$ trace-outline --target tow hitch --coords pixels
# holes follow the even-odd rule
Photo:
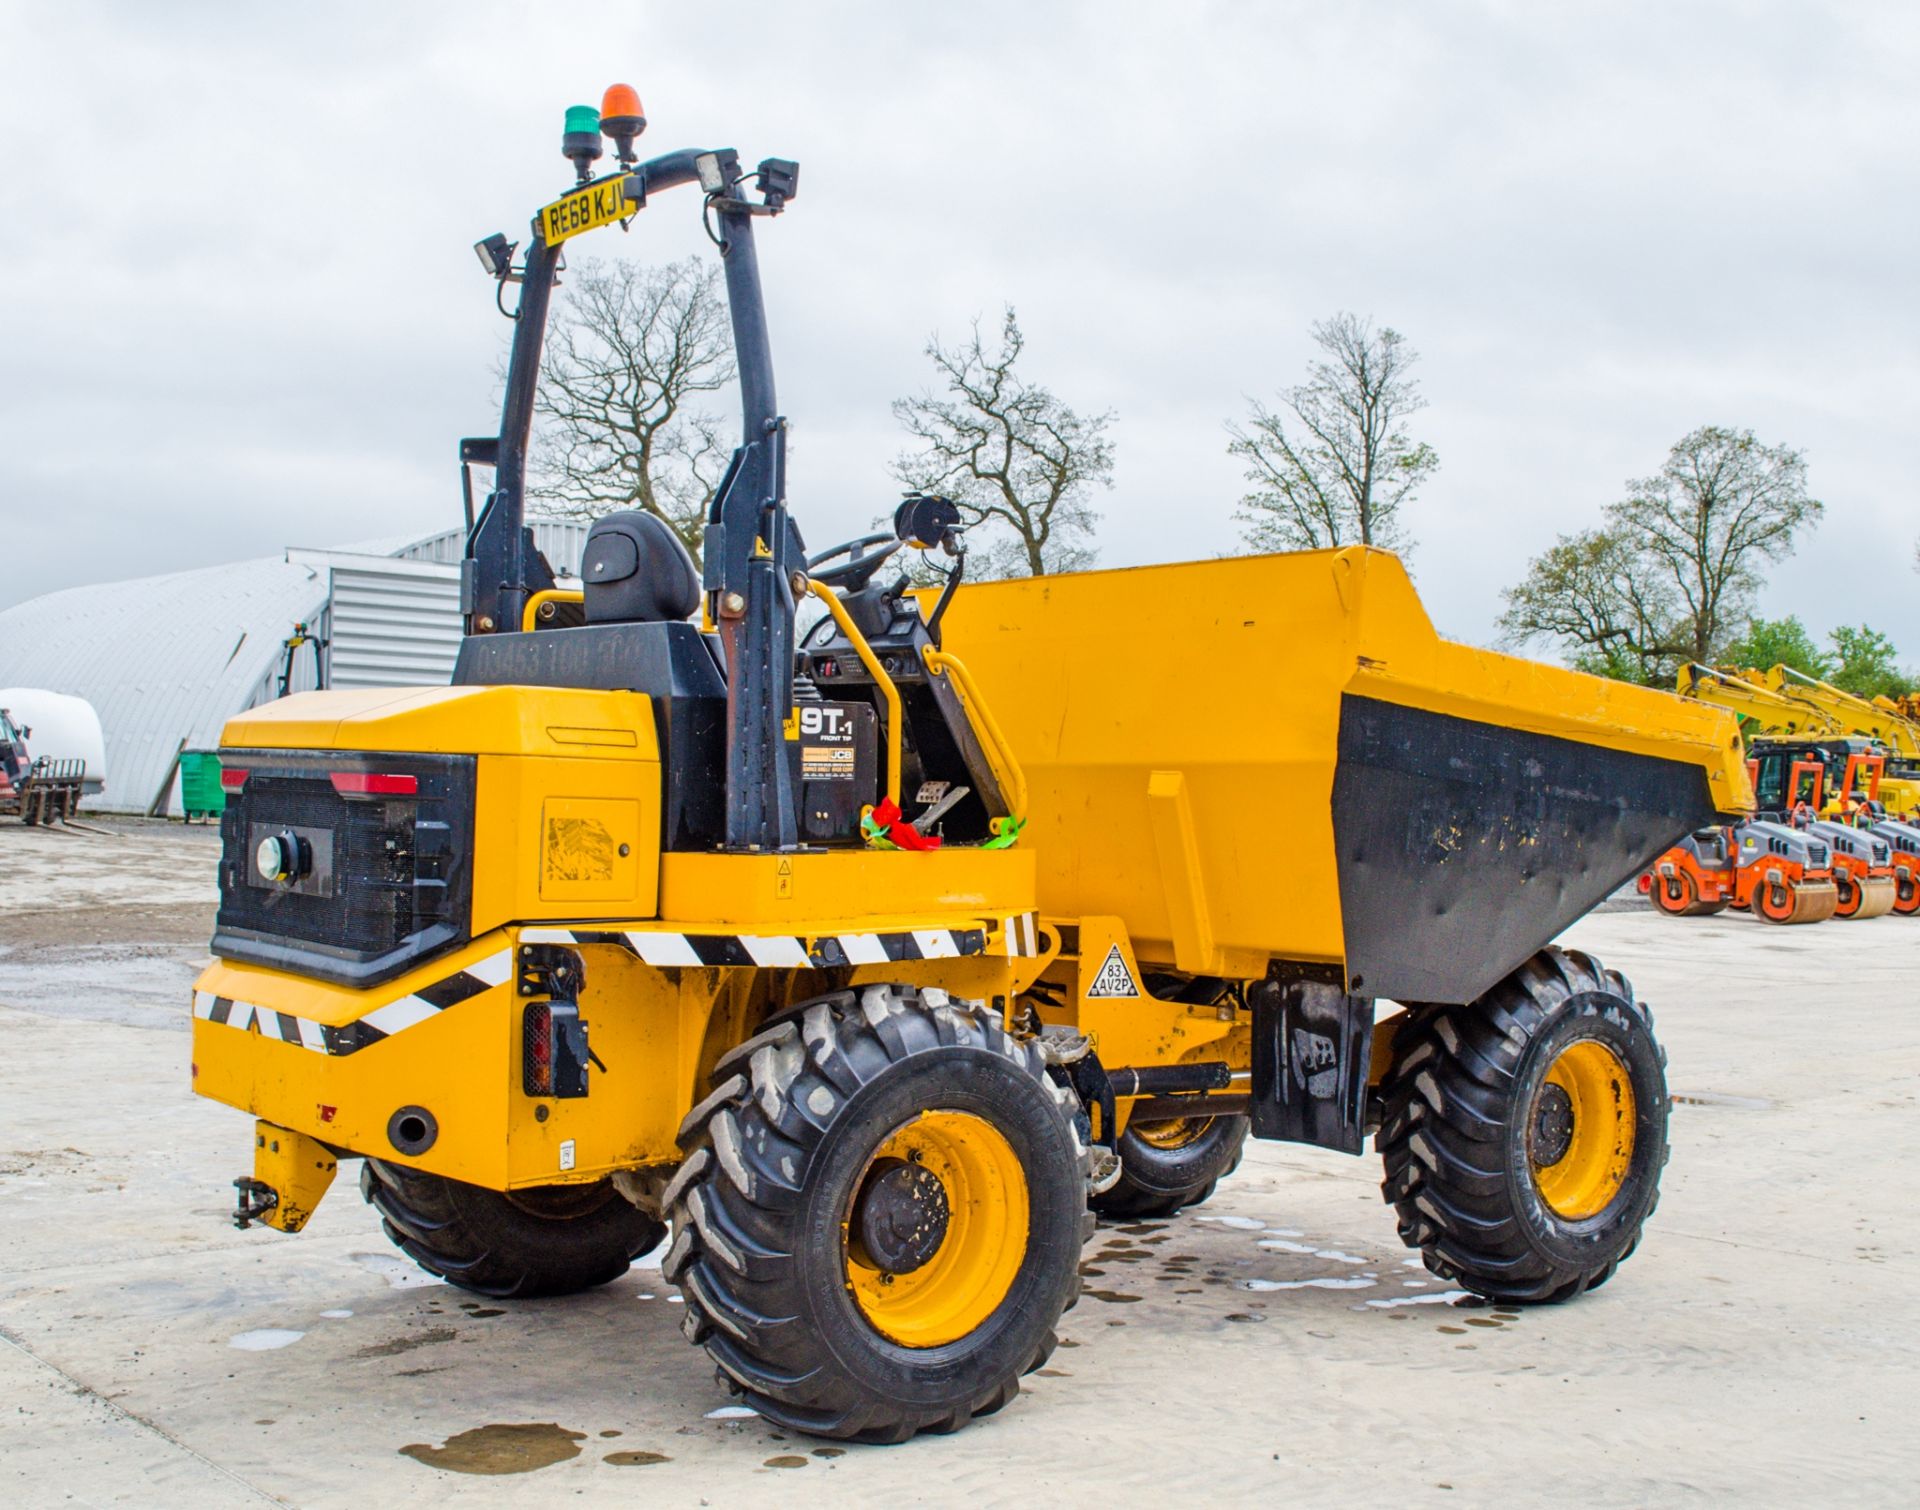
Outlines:
[[[237,1195],[233,1224],[243,1231],[255,1222],[293,1234],[303,1228],[336,1176],[337,1162],[333,1151],[319,1141],[264,1121],[256,1121],[256,1166],[253,1175],[237,1177],[233,1182]]]

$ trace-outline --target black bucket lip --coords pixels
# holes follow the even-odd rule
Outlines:
[[[1342,695],[1332,812],[1348,984],[1355,993],[1404,1001],[1463,1002],[1474,1000],[1610,895],[1685,834],[1731,816],[1717,811],[1705,769],[1697,763],[1494,724],[1348,692]]]

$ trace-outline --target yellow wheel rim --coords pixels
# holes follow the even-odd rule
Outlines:
[[[1548,1208],[1565,1220],[1583,1220],[1605,1209],[1622,1188],[1633,1155],[1636,1124],[1634,1097],[1626,1065],[1608,1046],[1588,1038],[1569,1045],[1554,1062],[1534,1100],[1529,1119],[1529,1153],[1536,1185]]]
[[[863,1173],[841,1224],[848,1286],[864,1317],[886,1337],[906,1347],[932,1348],[963,1338],[984,1324],[1007,1297],[1024,1259],[1029,1235],[1029,1193],[1021,1162],[1004,1135],[984,1118],[965,1112],[940,1110],[925,1112],[894,1130],[878,1147]],[[886,1273],[867,1251],[855,1223],[860,1200],[873,1178],[903,1162],[935,1175],[945,1198],[944,1226],[932,1255],[909,1272]]]
[[[1163,1150],[1174,1150],[1185,1147],[1198,1139],[1211,1124],[1213,1119],[1187,1117],[1145,1122],[1130,1120],[1127,1125],[1128,1131],[1155,1148]]]

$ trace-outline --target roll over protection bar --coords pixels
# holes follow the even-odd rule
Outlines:
[[[796,582],[804,591],[805,547],[788,516],[785,494],[785,421],[777,412],[771,350],[753,235],[753,217],[779,213],[796,189],[797,165],[769,158],[754,173],[763,202],[748,201],[734,149],[682,149],[574,189],[620,180],[626,202],[636,214],[653,194],[688,183],[701,184],[718,226],[742,404],[742,437],[708,513],[703,554],[707,609],[725,644],[728,688],[725,847],[763,852],[799,848],[796,813],[785,770],[784,727],[792,707]],[[467,634],[493,633],[519,628],[530,598],[555,586],[551,571],[532,543],[524,518],[527,453],[559,247],[547,245],[536,218],[525,261],[498,436],[461,442],[462,463],[495,466],[495,483],[469,533],[461,587]]]

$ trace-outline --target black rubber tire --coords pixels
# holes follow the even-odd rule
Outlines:
[[[462,1289],[487,1297],[524,1299],[568,1295],[603,1285],[625,1274],[634,1259],[658,1245],[667,1233],[663,1224],[626,1201],[607,1181],[596,1185],[542,1187],[509,1195],[403,1166],[366,1159],[361,1176],[362,1195],[380,1213],[387,1236],[423,1269]]]
[[[1201,1204],[1211,1196],[1218,1181],[1231,1173],[1239,1164],[1250,1124],[1246,1116],[1223,1116],[1206,1119],[1205,1127],[1189,1142],[1177,1148],[1161,1148],[1138,1136],[1130,1124],[1117,1143],[1122,1175],[1112,1187],[1092,1198],[1092,1208],[1102,1216],[1115,1219],[1146,1219],[1170,1216],[1184,1208]]]
[[[1400,1235],[1434,1274],[1485,1298],[1508,1303],[1552,1303],[1598,1287],[1633,1250],[1657,1201],[1659,1176],[1667,1158],[1669,1102],[1665,1079],[1665,1054],[1654,1038],[1651,1013],[1635,1000],[1629,981],[1580,952],[1544,949],[1474,1004],[1413,1008],[1395,1035],[1393,1064],[1384,1084],[1385,1114],[1376,1142],[1384,1162],[1383,1195],[1396,1209]],[[1584,1220],[1570,1221],[1549,1210],[1539,1193],[1528,1156],[1529,1114],[1546,1073],[1566,1045],[1583,1038],[1600,1039],[1624,1064],[1635,1101],[1635,1143],[1621,1187],[1606,1207]]]
[[[1044,1364],[1056,1345],[1055,1324],[1078,1296],[1080,1252],[1095,1223],[1087,1207],[1088,1154],[1070,1119],[1078,1104],[1048,1077],[1036,1044],[1010,1039],[996,1015],[905,986],[871,986],[824,997],[729,1053],[716,1069],[717,1090],[689,1114],[680,1136],[689,1155],[664,1196],[676,1236],[662,1269],[683,1290],[686,1335],[715,1359],[722,1382],[769,1421],[801,1433],[867,1442],[899,1442],[921,1432],[948,1433],[1001,1408],[1018,1393],[1020,1377]],[[847,1289],[843,1229],[859,1179],[885,1136],[924,1110],[964,1110],[989,1120],[1019,1156],[1029,1191],[1029,1240],[1007,1296],[973,1333],[934,1348],[902,1347],[870,1324]]]

